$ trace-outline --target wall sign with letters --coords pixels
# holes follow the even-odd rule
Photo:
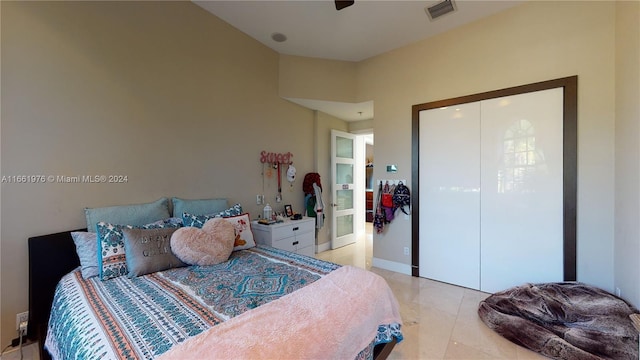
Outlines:
[[[292,159],[293,155],[291,152],[283,153],[268,152],[263,150],[260,154],[260,159],[261,163],[278,164],[293,164]]]

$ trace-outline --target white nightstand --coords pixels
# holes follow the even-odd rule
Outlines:
[[[269,225],[260,224],[255,220],[251,224],[254,237],[257,243],[309,256],[314,256],[315,252],[315,218],[311,217],[305,217],[299,220],[292,220],[288,219],[281,223],[277,223]]]

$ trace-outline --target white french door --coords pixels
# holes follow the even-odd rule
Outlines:
[[[355,152],[356,154],[355,142],[356,136],[348,133],[335,130],[331,130],[331,160],[332,164],[331,185],[331,204],[332,208],[331,215],[332,220],[331,239],[331,249],[335,249],[355,242],[355,211],[354,207],[355,201],[354,181],[355,171]]]

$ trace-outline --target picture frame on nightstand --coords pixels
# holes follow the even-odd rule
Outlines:
[[[293,216],[293,214],[292,205],[284,205],[285,213],[286,216],[289,217]]]

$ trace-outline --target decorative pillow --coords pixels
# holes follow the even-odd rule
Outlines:
[[[124,246],[128,271],[128,275],[130,278],[176,267],[187,266],[180,259],[175,256],[171,249],[170,240],[172,235],[178,228],[137,229],[131,229],[123,228],[122,232],[124,236]]]
[[[88,231],[95,232],[96,224],[102,222],[113,224],[127,224],[135,226],[139,226],[170,217],[169,208],[169,202],[167,198],[163,198],[151,203],[127,205],[96,208],[85,208],[85,212]]]
[[[235,230],[235,234],[234,251],[246,249],[256,246],[250,225],[250,218],[248,213],[246,213],[241,215],[222,218],[229,222],[234,226]]]
[[[95,232],[71,232],[71,235],[75,244],[77,254],[79,258],[81,266],[81,272],[84,279],[88,279],[92,277],[98,276],[99,272],[98,270],[97,247],[97,237]]]
[[[171,247],[176,256],[187,264],[204,266],[218,264],[228,259],[233,250],[235,238],[235,230],[232,224],[221,218],[215,218],[206,222],[201,229],[194,227],[184,227],[179,229],[174,232],[171,238]]]
[[[179,225],[167,224],[148,224],[143,226],[121,225],[116,225],[105,222],[99,222],[96,226],[98,247],[97,251],[98,257],[98,267],[100,279],[105,280],[128,274],[122,229],[126,228],[130,229],[139,228],[147,229],[162,228],[179,228]]]
[[[213,214],[224,210],[228,207],[228,203],[227,199],[220,198],[216,199],[201,199],[191,200],[172,197],[173,212],[173,216],[177,216],[180,217],[185,212],[193,214]]]
[[[187,212],[183,213],[182,218],[184,226],[190,226],[200,228],[209,220],[213,218],[228,217],[240,215],[242,214],[242,207],[240,204],[236,204],[231,207],[225,210],[216,213],[204,215],[195,215],[191,213]]]
[[[174,225],[178,227],[182,227],[183,225],[183,221],[181,217],[170,217],[170,218],[159,220],[146,225]]]

